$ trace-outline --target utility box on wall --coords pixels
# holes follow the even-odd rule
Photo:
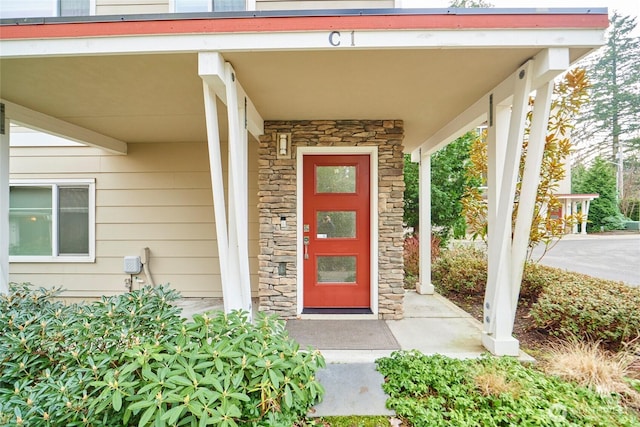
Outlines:
[[[142,264],[140,256],[124,256],[124,272],[128,274],[139,274],[142,269]]]

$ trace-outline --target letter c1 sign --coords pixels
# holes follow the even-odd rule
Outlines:
[[[338,31],[332,31],[329,35],[329,43],[333,46],[340,46],[340,32]]]

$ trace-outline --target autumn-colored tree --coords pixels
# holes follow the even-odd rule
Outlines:
[[[562,237],[568,227],[583,220],[580,213],[562,217],[554,216],[562,205],[556,196],[559,182],[565,177],[565,164],[571,152],[570,132],[580,107],[587,101],[588,80],[583,69],[574,69],[566,74],[554,87],[554,95],[552,100],[536,202],[529,240],[529,258],[533,248],[544,243],[545,253]],[[467,187],[462,201],[464,214],[468,225],[468,229],[474,238],[480,238],[486,241],[487,233],[487,205],[481,187]],[[486,132],[472,143],[469,166],[467,172],[471,178],[481,179],[486,183],[487,171],[487,153]],[[529,110],[525,132],[523,136],[523,149],[520,161],[519,180],[516,190],[514,210],[512,217],[514,225],[517,210],[522,177],[527,150],[534,97],[529,100]]]

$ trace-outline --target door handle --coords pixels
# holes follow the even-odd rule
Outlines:
[[[307,236],[306,235],[303,239],[304,251],[304,259],[307,260],[309,259],[308,248],[310,241],[309,237]]]

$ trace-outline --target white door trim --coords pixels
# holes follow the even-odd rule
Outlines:
[[[308,155],[330,155],[334,154],[357,155],[369,155],[370,159],[370,302],[373,315],[377,318],[378,314],[378,281],[379,277],[378,270],[378,200],[379,196],[378,187],[378,146],[354,146],[352,147],[296,147],[297,173],[296,177],[297,183],[297,212],[296,216],[297,230],[297,276],[296,280],[297,286],[297,315],[300,316],[304,307],[303,302],[304,283],[303,234],[302,226],[303,222],[303,156]],[[354,315],[349,315],[351,319]]]

